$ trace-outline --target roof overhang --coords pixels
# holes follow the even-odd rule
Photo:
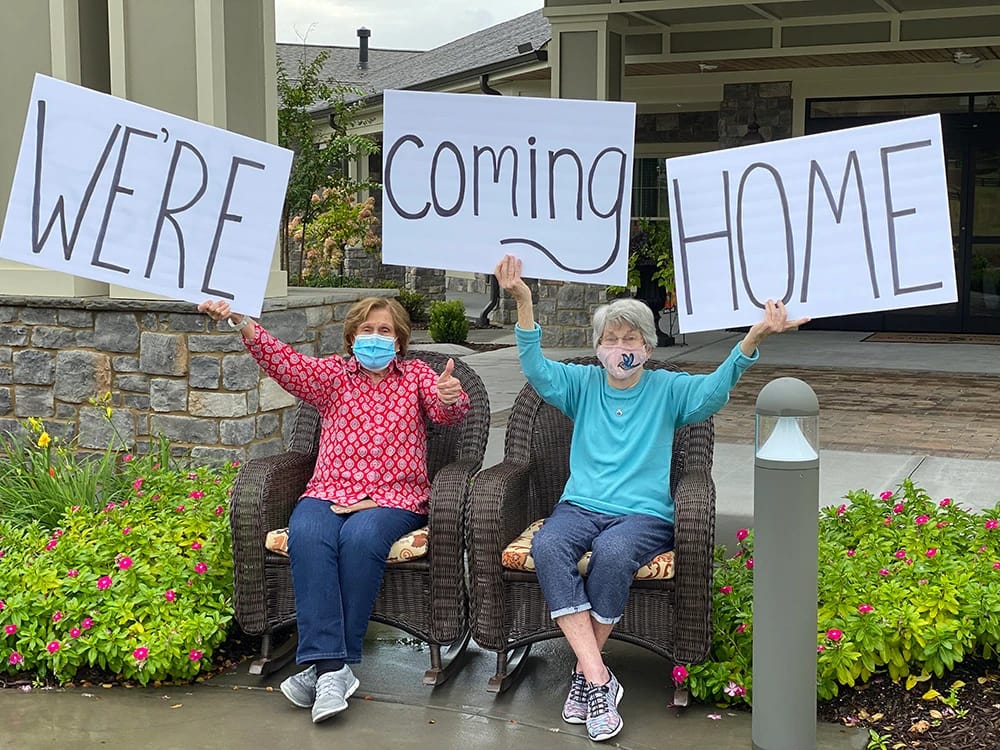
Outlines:
[[[545,0],[544,12],[552,24],[605,14],[619,16],[624,22],[627,75],[644,75],[696,72],[707,69],[747,70],[786,67],[822,67],[838,65],[949,61],[965,65],[1000,58],[1000,4],[993,0],[769,0],[761,3],[742,0]]]

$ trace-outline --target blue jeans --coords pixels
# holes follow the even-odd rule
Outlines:
[[[615,624],[622,618],[628,599],[629,591],[635,572],[659,554],[673,548],[674,528],[668,521],[646,514],[611,515],[586,510],[567,502],[559,502],[551,515],[533,538],[531,551],[539,583],[553,619],[589,609],[594,619],[605,624]],[[579,573],[577,563],[588,549],[592,552],[586,580]]]
[[[396,508],[375,508],[348,514],[334,514],[328,501],[303,496],[296,505],[289,523],[289,550],[299,638],[296,661],[301,665],[323,659],[339,659],[352,664],[361,662],[363,641],[372,609],[380,588],[388,553],[393,543],[402,536],[426,524],[426,516]]]

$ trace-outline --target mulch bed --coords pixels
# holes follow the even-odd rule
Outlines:
[[[868,746],[896,750],[918,748],[922,750],[995,750],[1000,744],[1000,666],[995,660],[968,659],[942,678],[933,678],[919,683],[909,691],[884,675],[876,675],[864,685],[843,689],[837,698],[819,704],[818,713],[820,720],[872,730],[885,742]],[[923,699],[933,689],[946,699],[955,682],[965,683],[956,691],[957,699],[952,707],[938,698]]]

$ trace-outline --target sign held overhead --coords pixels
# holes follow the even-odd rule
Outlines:
[[[292,153],[273,145],[41,75],[36,75],[0,244],[0,257],[192,302],[211,297],[229,299],[236,310],[259,316],[272,258]]]
[[[687,332],[750,325],[758,320],[768,298],[784,301],[792,318],[831,316],[956,302],[957,294],[940,118],[934,115],[667,160],[667,171],[680,331]]]

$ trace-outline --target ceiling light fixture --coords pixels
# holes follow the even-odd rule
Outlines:
[[[954,51],[952,54],[953,63],[960,65],[975,65],[981,62],[981,58],[974,54],[959,49]]]

